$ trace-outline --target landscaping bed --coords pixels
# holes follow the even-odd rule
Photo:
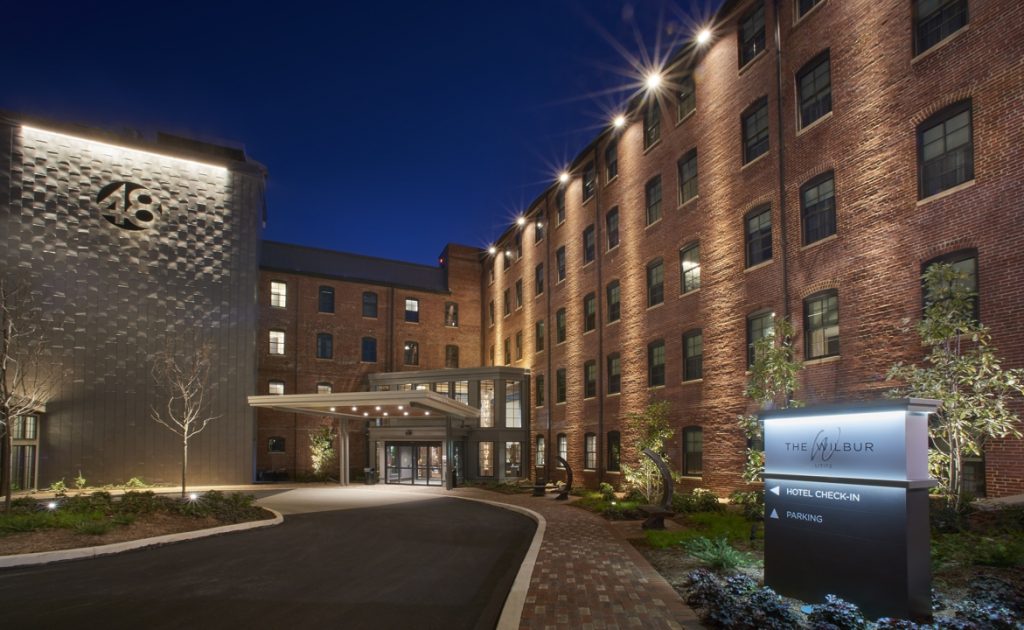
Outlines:
[[[185,499],[174,496],[158,495],[150,491],[125,493],[121,498],[104,491],[61,497],[42,501],[27,496],[13,501],[10,512],[0,511],[0,555],[10,555],[103,545],[189,531],[200,530],[229,524],[274,518],[274,514],[253,504],[254,496],[235,493],[229,494],[213,491]]]

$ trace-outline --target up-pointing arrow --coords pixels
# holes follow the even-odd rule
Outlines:
[[[780,495],[780,486],[776,486],[772,488],[770,488],[770,492],[771,492],[776,495]]]
[[[776,510],[774,509],[773,509],[770,515],[770,518],[775,519],[779,519],[779,517]]]

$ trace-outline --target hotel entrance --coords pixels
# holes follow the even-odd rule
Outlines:
[[[446,462],[441,441],[417,443],[403,442],[385,442],[385,483],[392,484],[421,485],[443,485]]]

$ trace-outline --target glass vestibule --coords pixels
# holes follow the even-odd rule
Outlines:
[[[391,484],[424,485],[443,485],[445,479],[446,459],[442,443],[438,442],[415,443],[411,442],[387,442],[385,446],[385,482]]]

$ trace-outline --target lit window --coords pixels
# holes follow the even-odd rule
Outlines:
[[[419,322],[419,299],[405,298],[405,321],[414,323]]]
[[[335,311],[334,289],[332,287],[324,286],[320,286],[318,294],[318,308],[319,312],[328,313],[334,313]]]
[[[545,438],[541,435],[536,435],[535,460],[535,466],[539,468],[546,466],[546,455]]]
[[[268,393],[271,395],[284,395],[285,384],[283,381],[277,380],[270,380],[268,386]]]
[[[556,343],[563,343],[566,339],[566,311],[563,307],[556,312]]]
[[[459,347],[456,345],[446,345],[445,350],[445,368],[459,368]]]
[[[506,428],[522,428],[523,413],[522,410],[522,384],[520,381],[508,380],[505,383],[505,424]]]
[[[691,426],[683,429],[683,452],[682,473],[687,476],[702,476],[702,459],[703,441],[702,428]]]
[[[494,476],[494,442],[480,442],[478,446],[478,468],[479,476],[489,477]]]
[[[361,340],[361,361],[367,363],[373,363],[377,362],[377,340],[372,337],[363,337]]]
[[[748,366],[752,366],[757,358],[756,353],[756,344],[759,340],[772,337],[774,333],[773,322],[773,314],[769,311],[752,314],[748,316],[746,329],[747,345],[747,360]]]
[[[318,333],[316,337],[316,357],[322,359],[331,359],[333,356],[333,338],[331,334],[325,333]]]
[[[741,118],[743,138],[743,163],[748,163],[767,152],[769,147],[768,104],[766,97],[762,97],[744,112]]]
[[[660,107],[656,99],[652,98],[650,103],[644,110],[644,148],[646,149],[652,146],[660,140],[660,128],[661,116]]]
[[[544,290],[544,266],[542,262],[536,266],[535,271],[535,295],[541,295]]]
[[[739,67],[746,65],[765,49],[766,42],[765,29],[764,6],[762,1],[757,7],[747,14],[740,20],[738,32],[739,40]]]
[[[746,266],[750,267],[767,261],[772,258],[772,240],[771,211],[770,207],[764,207],[753,210],[745,219],[746,247]]]
[[[967,0],[915,0],[914,5],[915,43],[915,54],[921,54],[965,26],[968,21]]]
[[[464,404],[469,404],[469,385],[468,381],[457,381],[455,383],[454,396],[455,400]]]
[[[680,249],[680,267],[681,281],[680,283],[683,294],[699,289],[701,285],[701,274],[700,251],[699,243],[695,243]]]
[[[836,233],[836,222],[834,188],[834,178],[833,173],[829,172],[815,178],[802,186],[800,194],[804,244],[809,244],[827,237]]]
[[[535,400],[536,406],[540,407],[544,405],[545,395],[545,380],[543,374],[538,374],[535,378]]]
[[[606,146],[604,154],[606,175],[606,181],[610,181],[616,177],[618,173],[617,144],[617,141],[612,141]]]
[[[607,358],[608,386],[608,394],[621,393],[621,362],[619,353],[612,353]]]
[[[608,284],[606,289],[608,312],[608,322],[614,322],[620,319],[621,306],[620,301],[620,286],[619,281],[615,280]]]
[[[556,249],[556,270],[557,282],[565,281],[566,276],[566,257],[565,246]]]
[[[557,444],[558,456],[563,460],[567,462],[568,460],[568,454],[567,450],[568,444],[567,437],[563,432],[557,435]],[[557,467],[561,468],[565,468],[560,461]]]
[[[698,188],[697,153],[696,149],[692,149],[677,162],[677,167],[679,186],[679,203],[682,204],[698,196]]]
[[[814,295],[804,300],[805,354],[806,360],[839,355],[839,331],[838,298],[836,290],[829,290]]]
[[[515,358],[517,361],[523,359],[523,335],[522,331],[517,331],[515,335]]]
[[[287,285],[283,282],[271,281],[271,306],[282,308],[286,307],[287,301]]]
[[[606,218],[607,249],[611,250],[619,245],[619,211],[617,207],[613,208],[607,213]]]
[[[317,394],[328,394],[332,393],[333,389],[331,383],[317,383]]]
[[[523,296],[523,287],[522,278],[516,280],[514,287],[515,307],[517,310],[522,308],[524,299]]]
[[[597,376],[596,361],[591,360],[584,363],[583,375],[584,377],[584,398],[591,398],[596,396],[597,380]]]
[[[692,75],[687,75],[680,80],[677,108],[677,120],[681,121],[695,111],[696,107],[696,98],[695,87]]]
[[[414,341],[405,341],[403,348],[403,360],[405,365],[419,365],[419,350],[418,343]]]
[[[362,296],[362,317],[376,318],[378,311],[378,297],[376,293],[372,292],[364,292]]]
[[[283,355],[285,352],[285,332],[278,330],[271,330],[269,333],[269,353],[272,355]]]
[[[596,244],[595,229],[593,225],[586,227],[583,233],[583,264],[585,265],[591,262],[595,259],[596,251]]]
[[[647,306],[651,307],[662,303],[664,298],[664,282],[663,263],[660,258],[648,264],[646,269],[647,287]]]
[[[585,296],[584,301],[583,317],[584,323],[584,332],[588,332],[594,330],[596,327],[596,299],[595,294],[592,293]]]
[[[459,321],[458,304],[453,302],[445,302],[445,326],[454,327],[459,327]]]
[[[268,440],[268,453],[282,453],[286,452],[286,441],[284,437],[270,437]]]
[[[664,342],[659,340],[648,345],[648,383],[649,387],[662,386],[665,384],[665,347]]]
[[[565,220],[566,209],[565,202],[565,190],[563,186],[556,192],[556,225],[561,225]]]
[[[612,431],[608,433],[608,439],[607,446],[608,450],[607,471],[619,471],[621,464],[621,439],[619,431]]]
[[[684,358],[683,363],[683,380],[687,381],[702,379],[702,361],[703,355],[702,330],[696,330],[685,333],[683,337]]]
[[[505,442],[505,477],[520,477],[522,474],[522,442]]]
[[[918,127],[919,174],[920,198],[925,198],[974,179],[971,102],[967,101],[947,108],[932,116]]]
[[[645,188],[646,225],[650,225],[661,219],[662,214],[661,209],[662,193],[661,176],[659,175],[648,181]]]
[[[596,168],[594,162],[590,162],[584,167],[583,182],[583,200],[584,202],[590,199],[594,195],[596,187]]]
[[[480,382],[480,408],[481,412],[480,419],[480,426],[484,428],[489,428],[494,426],[495,409],[495,386],[494,381],[485,380]]]
[[[806,127],[832,110],[829,51],[827,50],[804,66],[797,75],[797,82],[800,105],[800,127]]]
[[[556,403],[564,403],[566,400],[566,372],[565,368],[560,368],[556,370]]]
[[[585,436],[585,447],[584,468],[590,470],[596,469],[597,465],[597,444],[596,435],[592,433],[587,433]]]
[[[545,346],[545,325],[544,320],[538,320],[535,324],[535,351],[538,352],[543,351]]]

